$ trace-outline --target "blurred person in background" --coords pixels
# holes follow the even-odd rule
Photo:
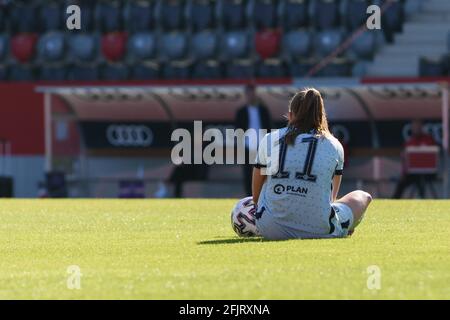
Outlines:
[[[425,184],[435,178],[434,175],[426,174],[411,174],[406,172],[406,151],[405,153],[407,147],[432,146],[437,146],[437,144],[433,138],[430,134],[424,132],[423,127],[422,121],[418,120],[414,120],[411,124],[411,137],[405,142],[404,146],[404,150],[402,153],[402,157],[403,173],[401,178],[397,185],[396,189],[392,198],[395,199],[400,199],[407,188],[412,185],[416,185],[420,197],[423,198],[425,197]]]
[[[235,128],[244,130],[253,129],[258,133],[260,129],[271,130],[272,122],[270,114],[267,108],[262,104],[257,95],[255,86],[252,83],[245,86],[245,92],[246,104],[238,109],[235,119]],[[251,163],[250,159],[253,160],[255,158],[259,141],[251,141],[247,138],[245,141],[245,163],[243,166],[244,186],[245,194],[249,196],[252,192],[252,178],[253,166]]]

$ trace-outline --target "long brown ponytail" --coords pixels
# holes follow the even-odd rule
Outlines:
[[[322,96],[318,90],[311,88],[307,88],[294,95],[289,104],[289,110],[291,113],[291,118],[288,124],[288,131],[285,136],[285,142],[289,145],[293,145],[298,135],[304,133],[308,133],[314,130],[316,135],[326,135],[330,134]]]

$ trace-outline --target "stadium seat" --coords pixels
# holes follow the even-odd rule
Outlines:
[[[127,33],[123,32],[115,32],[103,35],[101,42],[102,52],[105,58],[110,61],[117,61],[122,60],[125,54],[127,45]]]
[[[14,1],[16,2],[12,3],[7,14],[10,24],[11,32],[15,33],[36,32],[38,27],[36,16],[37,8],[36,4],[32,2],[32,3]]]
[[[254,70],[253,65],[251,60],[250,60],[244,59],[246,60],[235,60],[230,62],[226,64],[225,73],[226,77],[232,79],[248,79],[253,78],[254,74]]]
[[[342,41],[343,41],[343,37],[342,33],[338,30],[329,30],[320,32],[316,35],[315,52],[320,56],[326,56],[330,54],[341,45]]]
[[[156,40],[154,34],[149,32],[143,32],[139,33],[136,33],[132,35],[128,42],[128,52],[132,58],[139,61],[154,58],[156,53]]]
[[[36,44],[38,39],[38,35],[34,33],[19,33],[21,34],[14,35],[11,39],[11,52],[15,59],[22,63],[25,63],[29,61],[33,58],[35,54]]]
[[[9,79],[13,81],[32,81],[36,79],[36,73],[35,69],[32,65],[22,64],[13,64],[9,69]]]
[[[112,32],[119,31],[123,29],[123,16],[122,11],[123,9],[121,1],[115,0],[105,0],[103,1],[99,1],[96,8],[96,20],[102,32]]]
[[[261,78],[282,78],[287,76],[287,71],[285,66],[281,60],[277,59],[269,59],[265,60],[261,63],[257,64],[255,72],[256,72],[256,77]]]
[[[131,67],[131,74],[130,78],[134,80],[154,80],[159,78],[160,77],[159,72],[160,74],[159,66],[157,63],[151,62],[144,62],[142,63],[136,64],[132,66]]]
[[[4,30],[6,29],[8,22],[8,15],[6,14],[6,10],[0,10],[0,32],[6,31]]]
[[[368,60],[373,58],[376,48],[376,36],[372,31],[367,31],[358,36],[352,43],[350,47],[350,51],[356,58]]]
[[[309,0],[283,0],[280,4],[281,24],[285,30],[290,31],[288,30],[296,29],[308,26],[309,22]]]
[[[72,59],[78,61],[83,62],[87,62],[94,61],[98,55],[99,40],[98,37],[92,34],[77,33],[72,36],[68,44],[69,46],[70,52]]]
[[[340,0],[314,0],[314,6],[313,15],[310,20],[313,22],[316,29],[321,30],[325,30],[333,28],[339,26],[340,20]]]
[[[5,60],[7,58],[9,50],[9,37],[5,34],[0,34],[0,62]]]
[[[60,13],[65,11],[65,10],[58,1],[53,1],[43,4],[39,9],[39,22],[40,30],[44,32],[53,31],[61,29],[63,25],[63,15]]]
[[[203,61],[196,63],[193,67],[192,74],[192,78],[195,79],[219,79],[223,77],[223,72],[222,67],[218,61],[213,60],[209,60],[207,61]]]
[[[392,43],[394,39],[393,37],[395,32],[399,32],[402,31],[402,27],[404,20],[404,8],[403,4],[401,0],[391,0],[393,1],[390,6],[386,9],[381,18],[381,22],[383,27],[382,29],[386,38],[387,42]],[[380,3],[383,5],[388,1],[384,0]]]
[[[84,64],[78,63],[80,64],[75,64],[70,67],[68,74],[68,80],[85,81],[92,81],[99,80],[99,71],[97,65],[98,64]]]
[[[182,29],[185,25],[185,1],[181,0],[161,0],[157,2],[155,10],[158,21],[158,25],[165,30],[169,31],[178,30]]]
[[[181,80],[189,79],[190,75],[190,65],[189,61],[172,61],[165,64],[164,65],[162,69],[162,75],[164,79]]]
[[[351,74],[351,65],[349,61],[345,59],[335,59],[335,60],[325,66],[320,70],[317,72],[316,76],[323,77],[349,77]]]
[[[0,82],[7,81],[9,76],[9,69],[7,65],[0,65]]]
[[[56,31],[52,31],[40,37],[37,46],[38,56],[40,60],[48,62],[54,62],[62,60],[64,58],[66,50],[65,37],[63,33]]]
[[[218,46],[218,38],[217,34],[213,31],[209,31],[205,30],[195,34],[193,36],[191,39],[191,43],[190,48],[191,46],[193,56],[197,59],[207,59],[212,58],[216,55]]]
[[[227,59],[231,59],[242,58],[249,55],[249,45],[248,36],[246,31],[232,31],[225,34],[222,39],[222,52]]]
[[[450,53],[445,55],[444,54],[443,61],[443,62],[447,71],[447,76],[450,76]]]
[[[312,41],[312,36],[310,32],[302,30],[295,30],[297,31],[292,31],[286,34],[283,39],[283,52],[290,58],[306,57],[311,55]]]
[[[64,64],[59,64],[51,65],[45,64],[40,68],[39,73],[39,80],[48,81],[62,81],[67,79],[67,74],[68,70]]]
[[[155,15],[154,6],[154,2],[145,1],[139,0],[134,0],[127,3],[124,11],[125,21],[125,25],[127,30],[132,33],[139,32],[144,32],[153,29],[155,22],[154,13]]]
[[[370,64],[366,61],[365,61],[359,60],[361,61],[356,61],[353,66],[352,69],[351,73],[353,77],[363,77],[366,75],[368,66]]]
[[[270,28],[275,28],[278,24],[278,14],[277,10],[278,0],[250,0],[249,7],[250,16],[257,30],[265,29]]]
[[[198,31],[215,27],[215,1],[209,0],[191,0],[187,5],[187,14],[190,28],[194,31]]]
[[[278,30],[264,30],[256,33],[255,38],[255,49],[258,54],[260,58],[265,59],[276,56],[280,50],[281,42],[281,32]]]
[[[160,47],[161,45],[161,53],[164,59],[174,60],[181,59],[186,56],[188,47],[187,37],[185,33],[177,32],[170,32],[162,35],[161,42]]]
[[[291,61],[288,65],[288,68],[290,76],[295,77],[305,77],[309,71],[313,68],[316,62],[316,61],[309,59],[304,59],[298,58],[300,59],[295,59]]]
[[[447,37],[447,52],[450,53],[450,32],[449,30]]]
[[[241,29],[245,27],[247,23],[247,18],[246,9],[247,1],[243,0],[218,0],[220,19],[225,30],[232,30]]]
[[[354,30],[358,28],[363,25],[366,21],[368,16],[366,12],[368,7],[371,3],[370,1],[366,0],[347,0],[345,8],[345,19],[346,27],[350,30]]]
[[[420,76],[427,77],[437,77],[446,75],[446,67],[445,62],[441,59],[433,59],[422,57],[419,61],[419,72]]]
[[[100,78],[101,80],[110,81],[121,81],[128,80],[128,79],[130,75],[129,69],[127,65],[119,63],[108,63],[106,64],[101,66],[100,69]]]
[[[96,18],[96,13],[95,2],[91,0],[66,0],[64,7],[66,8],[71,5],[78,5],[80,8],[81,13],[82,11],[81,18],[81,27],[80,31],[84,32],[91,31],[94,29],[95,22]],[[68,16],[65,10],[63,10],[64,16],[64,22]]]

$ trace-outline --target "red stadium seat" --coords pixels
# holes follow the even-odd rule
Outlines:
[[[255,47],[257,52],[262,59],[266,59],[275,56],[279,52],[281,40],[281,32],[278,30],[265,30],[256,33],[255,38]]]
[[[110,61],[121,61],[124,56],[126,52],[128,34],[125,32],[115,32],[111,33],[105,34],[102,38],[101,42],[102,52],[105,58]]]
[[[13,55],[19,62],[24,63],[30,61],[33,57],[35,53],[36,45],[38,39],[38,35],[34,33],[22,33],[16,35],[12,37],[11,42],[11,50]]]

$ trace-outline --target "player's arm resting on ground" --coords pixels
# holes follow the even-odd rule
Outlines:
[[[333,182],[332,198],[332,202],[334,202],[337,200],[337,196],[340,188],[342,177],[342,175],[334,175],[332,184]]]
[[[254,203],[257,204],[260,194],[262,187],[265,181],[267,176],[261,174],[261,169],[255,167],[253,170],[252,185],[252,194]]]
[[[261,141],[258,147],[258,152],[256,157],[255,164],[253,169],[252,182],[252,195],[254,203],[257,204],[259,199],[260,193],[263,185],[267,177],[266,173],[267,165],[267,147],[268,135],[265,135]]]
[[[340,142],[338,142],[337,151],[337,163],[333,178],[332,185],[332,202],[336,202],[342,179],[344,164],[344,150]]]

